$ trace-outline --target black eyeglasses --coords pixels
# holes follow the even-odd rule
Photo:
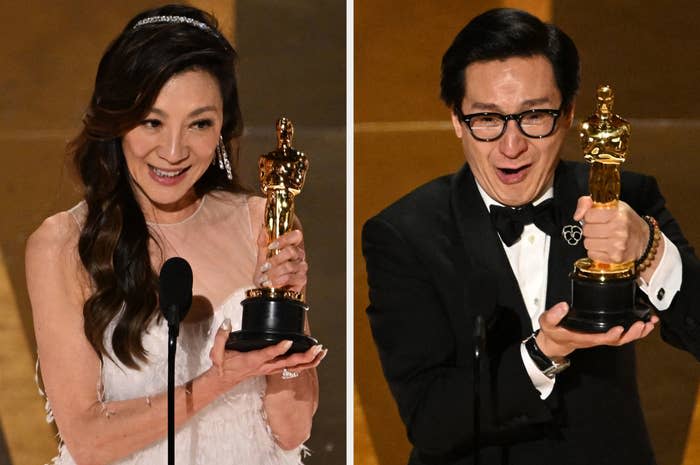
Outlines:
[[[560,110],[548,109],[535,109],[527,110],[518,114],[511,114],[505,115],[493,112],[486,112],[464,115],[459,108],[456,108],[457,113],[462,121],[466,124],[474,138],[480,141],[493,141],[501,137],[505,132],[508,120],[514,120],[522,134],[531,138],[543,138],[552,134],[555,128],[557,120],[561,113]]]

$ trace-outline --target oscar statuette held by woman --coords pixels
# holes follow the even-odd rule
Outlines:
[[[288,289],[282,289],[269,286],[246,290],[246,298],[241,304],[243,308],[241,331],[232,332],[225,348],[242,351],[255,350],[275,344],[282,340],[291,340],[290,353],[305,352],[311,347],[318,344],[317,340],[309,336],[305,324],[308,307],[305,303],[303,293]],[[269,243],[273,243],[293,228],[295,205],[295,198],[302,190],[309,165],[306,155],[291,146],[294,132],[292,121],[283,117],[276,122],[277,138],[277,146],[275,150],[261,156],[259,160],[259,178],[262,190],[266,194],[265,217],[265,228]],[[273,259],[280,252],[274,248],[268,251],[268,258]],[[283,375],[294,376],[293,372],[285,371]]]

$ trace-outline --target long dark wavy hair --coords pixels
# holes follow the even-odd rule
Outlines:
[[[149,112],[164,84],[175,75],[192,69],[209,72],[218,82],[223,100],[223,123],[221,134],[229,154],[235,153],[230,142],[241,134],[242,128],[235,73],[236,52],[219,31],[215,17],[195,8],[181,5],[170,5],[143,12],[132,19],[117,38],[109,45],[99,64],[93,94],[84,118],[82,131],[68,146],[84,188],[84,197],[88,208],[87,217],[80,234],[78,249],[80,258],[91,280],[92,291],[83,308],[85,334],[99,356],[106,354],[105,331],[110,322],[116,319],[116,326],[111,338],[111,346],[116,357],[127,366],[138,369],[140,361],[147,361],[147,354],[142,343],[142,336],[152,319],[157,315],[157,295],[158,279],[150,260],[148,244],[151,236],[142,211],[134,195],[122,149],[122,136],[141,122]],[[242,191],[236,172],[230,182],[224,172],[212,165],[194,185],[195,193],[201,196],[213,190]],[[158,16],[176,16],[190,18],[201,25],[164,18],[136,26],[140,20]],[[200,27],[203,22],[209,29]]]

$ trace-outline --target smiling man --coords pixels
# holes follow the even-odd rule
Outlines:
[[[623,173],[621,203],[615,208],[593,210],[587,187],[588,165],[561,161],[558,153],[572,122],[579,79],[579,56],[571,39],[559,29],[519,10],[495,9],[476,17],[459,33],[443,57],[441,91],[467,163],[459,172],[437,179],[412,192],[367,222],[363,231],[363,251],[366,259],[371,303],[367,310],[384,371],[414,448],[408,463],[419,464],[650,464],[655,463],[639,401],[633,342],[645,337],[659,324],[665,340],[700,357],[700,312],[693,302],[700,297],[700,264],[667,209],[653,177]],[[570,291],[569,273],[575,260],[584,257],[610,262],[646,262],[637,284],[656,312],[647,323],[639,321],[627,328],[615,327],[600,335],[572,332],[559,325],[568,311]],[[481,334],[479,320],[486,321],[480,367],[474,367],[475,332]],[[562,232],[577,226],[582,222],[583,241],[573,240]]]

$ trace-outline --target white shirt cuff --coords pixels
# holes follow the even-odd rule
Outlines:
[[[545,399],[552,393],[555,383],[555,378],[549,378],[537,367],[525,348],[525,344],[521,343],[520,349],[521,357],[527,372],[534,386],[539,391],[541,400]]]
[[[664,252],[657,267],[648,284],[639,277],[639,287],[649,298],[651,302],[657,310],[662,311],[668,309],[675,295],[680,289],[682,281],[682,263],[680,254],[675,244],[662,234],[664,242]]]

